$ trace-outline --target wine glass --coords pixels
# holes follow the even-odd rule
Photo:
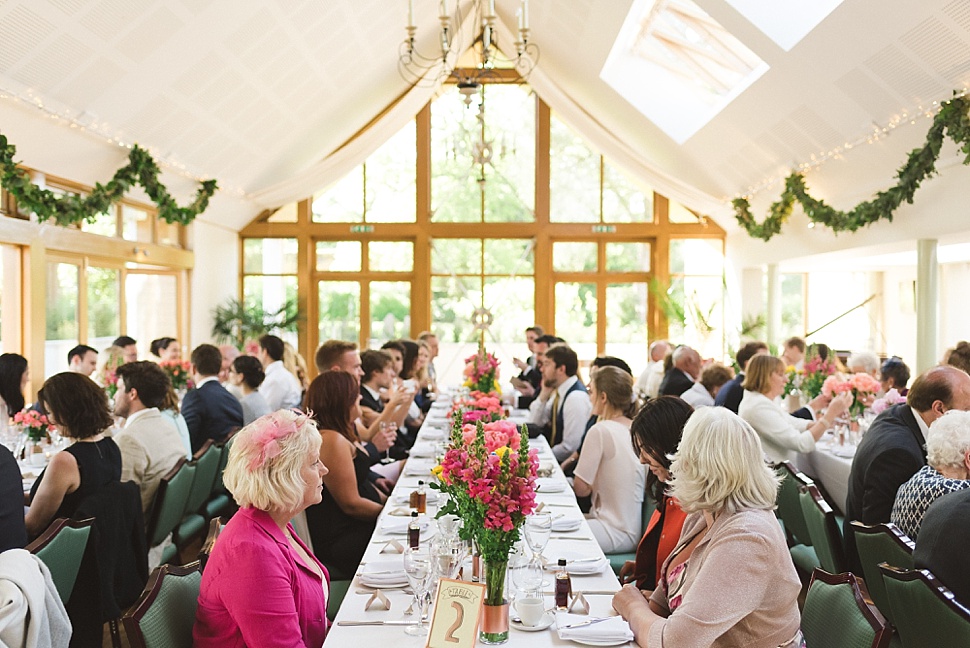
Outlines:
[[[515,599],[521,596],[540,596],[543,582],[543,575],[540,565],[527,554],[524,542],[520,541],[514,545],[510,556],[509,569],[515,590]]]
[[[457,540],[461,524],[461,520],[457,515],[451,514],[446,514],[437,518],[437,528],[443,539],[449,542],[453,542]]]
[[[427,636],[428,629],[424,622],[425,597],[429,588],[433,570],[431,555],[427,545],[415,548],[407,547],[404,553],[404,568],[409,583],[414,593],[413,608],[418,620],[416,624],[408,625],[405,629],[406,633],[413,636]]]
[[[431,542],[431,549],[433,564],[433,582],[443,579],[454,579],[457,575],[464,557],[464,549],[463,544],[444,538],[442,533]]]
[[[397,429],[395,423],[391,421],[382,421],[380,424],[380,430],[382,434],[384,434],[391,431],[395,431]],[[388,447],[385,451],[385,456],[380,461],[385,464],[390,463],[394,461],[390,456],[389,452],[391,447]]]
[[[526,540],[531,550],[536,561],[543,562],[542,552],[545,548],[550,538],[552,530],[552,514],[548,511],[539,511],[532,514],[526,518],[524,528]]]

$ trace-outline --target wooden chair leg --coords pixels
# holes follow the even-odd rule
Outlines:
[[[120,633],[119,628],[118,619],[112,619],[108,622],[109,626],[112,644],[113,648],[122,648]]]

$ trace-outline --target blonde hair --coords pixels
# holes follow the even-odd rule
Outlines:
[[[308,368],[305,360],[299,352],[288,342],[284,342],[284,349],[282,361],[285,369],[286,369],[297,378],[301,385],[303,392],[307,389],[309,383],[307,378],[308,374]]]
[[[265,511],[295,511],[301,507],[306,483],[301,474],[308,457],[312,455],[319,456],[321,440],[315,421],[307,416],[291,410],[279,410],[258,419],[238,432],[232,440],[229,456],[223,477],[223,482],[240,507],[251,507]]]
[[[935,469],[946,467],[963,467],[966,452],[970,449],[970,412],[955,410],[949,410],[944,415],[933,422],[929,427],[926,442],[928,464]]]
[[[606,394],[610,406],[625,413],[629,409],[632,398],[633,380],[631,375],[616,367],[610,366],[598,367],[589,382],[598,392]]]
[[[719,407],[697,409],[686,423],[678,450],[671,464],[670,494],[679,501],[682,510],[689,513],[702,511],[734,513],[746,509],[770,510],[774,508],[779,479],[765,462],[760,438],[750,425],[728,409]]]
[[[765,354],[760,354],[752,357],[748,364],[742,386],[745,390],[749,390],[764,394],[770,390],[771,386],[770,378],[772,373],[776,371],[785,369],[784,362],[778,357]]]

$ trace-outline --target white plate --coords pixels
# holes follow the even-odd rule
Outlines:
[[[540,478],[536,480],[537,490],[538,493],[555,493],[564,492],[566,489],[566,482],[562,480],[550,478]]]
[[[574,638],[571,638],[566,640],[583,645],[594,646],[617,646],[626,645],[630,643],[628,640],[621,639],[615,640],[598,640]]]
[[[521,621],[510,620],[510,626],[518,630],[528,632],[535,632],[547,629],[552,626],[555,621],[555,616],[553,612],[546,611],[538,624],[534,626],[527,626],[521,623]]]

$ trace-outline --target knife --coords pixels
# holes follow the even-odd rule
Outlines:
[[[587,620],[580,622],[570,624],[559,628],[560,630],[567,629],[572,629],[586,626],[609,620],[616,617],[601,617]]]
[[[394,626],[402,626],[415,625],[419,622],[406,620],[341,620],[336,623],[337,626],[381,626],[385,625]]]

